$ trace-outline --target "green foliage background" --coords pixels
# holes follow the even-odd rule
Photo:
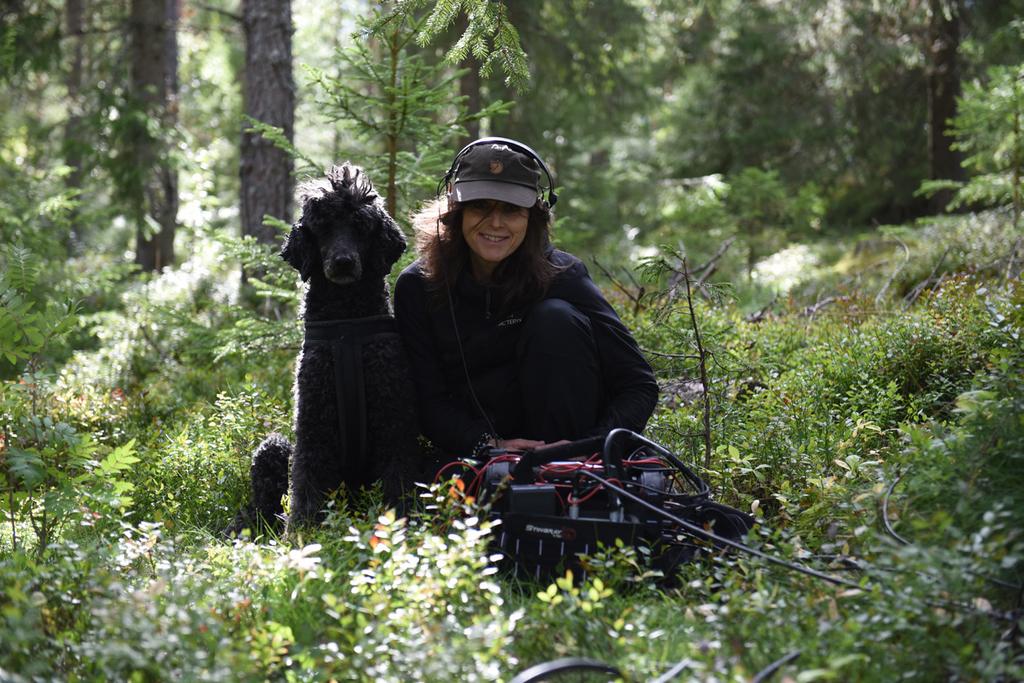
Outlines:
[[[531,664],[563,656],[591,656],[620,666],[627,680],[651,680],[678,663],[692,680],[747,680],[789,652],[802,651],[783,671],[792,680],[1018,680],[1024,678],[1021,626],[1024,294],[1020,286],[1024,11],[1019,2],[780,2],[635,0],[509,3],[477,0],[395,2],[367,14],[363,3],[295,3],[299,177],[348,158],[370,168],[380,189],[395,180],[394,208],[402,222],[426,198],[470,127],[525,140],[553,165],[560,189],[556,241],[584,258],[656,367],[663,394],[647,433],[691,463],[704,465],[692,326],[678,279],[685,265],[696,279],[695,312],[708,351],[712,457],[703,471],[719,499],[759,517],[751,545],[859,583],[860,589],[836,588],[738,554],[709,555],[666,582],[637,548],[610,546],[587,558],[588,576],[533,583],[507,576],[490,556],[487,514],[440,486],[426,491],[416,513],[399,519],[372,493],[342,493],[324,526],[285,538],[225,539],[221,532],[248,496],[248,455],[267,432],[290,430],[292,365],[302,334],[294,315],[301,288],[272,246],[238,238],[238,141],[244,126],[239,88],[244,60],[232,3],[182,4],[177,128],[163,131],[139,112],[126,81],[124,6],[90,3],[89,67],[80,98],[67,100],[70,37],[61,34],[60,2],[25,0],[0,11],[0,456],[0,680],[507,680]],[[130,265],[140,172],[125,160],[126,138],[142,129],[172,145],[182,191],[177,266],[149,275]],[[963,179],[929,178],[927,127],[928,26],[931,12],[959,13],[959,113],[946,123],[965,162]],[[952,189],[950,210],[929,215],[929,195]],[[82,115],[75,137],[62,135],[71,114]],[[469,110],[473,86],[482,104]]]

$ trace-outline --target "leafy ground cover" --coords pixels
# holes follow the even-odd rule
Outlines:
[[[372,494],[338,499],[324,527],[294,537],[226,540],[218,534],[246,496],[247,455],[267,431],[287,429],[294,325],[255,320],[232,302],[215,265],[170,272],[140,288],[120,285],[117,273],[89,267],[87,278],[108,283],[104,306],[61,307],[61,293],[27,257],[3,277],[7,300],[21,306],[24,334],[6,349],[22,370],[3,383],[3,516],[0,543],[0,678],[15,680],[500,680],[540,661],[571,655],[591,656],[619,666],[631,680],[649,680],[682,663],[681,680],[745,681],[786,654],[801,652],[781,673],[790,680],[1018,680],[1024,677],[1021,620],[1024,424],[1024,290],[978,252],[1005,253],[1005,240],[973,240],[970,216],[946,225],[903,229],[899,241],[925,245],[901,268],[863,268],[859,280],[844,283],[842,270],[870,251],[844,253],[755,323],[749,313],[761,304],[697,300],[702,333],[711,352],[712,456],[704,473],[720,500],[753,512],[761,522],[748,540],[753,546],[856,583],[839,587],[735,553],[706,558],[666,583],[633,547],[607,547],[589,559],[587,581],[525,582],[506,575],[493,563],[486,515],[440,488],[424,492],[421,511],[399,519]],[[630,321],[668,388],[693,379],[692,334],[684,299],[641,307]],[[666,390],[648,433],[692,462],[703,466],[700,403]],[[944,253],[949,273],[908,300]],[[833,304],[807,312],[823,291],[841,290]]]

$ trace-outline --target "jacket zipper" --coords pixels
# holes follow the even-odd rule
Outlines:
[[[491,288],[487,287],[485,291],[485,319],[488,320],[491,318],[491,312],[490,308],[491,304]]]

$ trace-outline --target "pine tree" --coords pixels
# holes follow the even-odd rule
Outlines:
[[[465,97],[457,95],[461,73],[443,64],[433,64],[422,54],[413,49],[429,18],[416,19],[410,15],[386,15],[376,12],[362,20],[358,34],[349,46],[337,52],[340,75],[332,76],[321,70],[309,69],[312,81],[319,91],[318,107],[329,120],[351,126],[356,136],[366,147],[358,159],[385,195],[388,212],[401,219],[408,211],[414,200],[436,187],[437,181],[451,157],[451,149],[465,133],[464,125],[468,122],[494,116],[508,109],[508,105],[499,101],[471,114],[465,111]]]
[[[291,156],[260,132],[267,126],[277,127],[286,141],[292,143],[294,135],[295,86],[293,76],[291,37],[293,32],[290,0],[244,0],[242,21],[246,44],[243,94],[245,115],[250,122],[262,126],[248,126],[242,136],[240,166],[242,235],[253,235],[260,242],[271,245],[277,241],[277,231],[273,225],[263,223],[266,216],[286,221],[291,219],[291,200],[293,192],[293,162]]]

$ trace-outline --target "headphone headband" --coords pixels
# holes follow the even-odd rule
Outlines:
[[[473,147],[486,144],[503,144],[518,152],[527,156],[536,161],[548,180],[547,203],[549,207],[553,207],[559,198],[555,192],[555,186],[552,174],[543,160],[533,149],[522,143],[512,139],[495,136],[490,136],[475,140],[462,148],[455,157],[449,169],[443,178],[439,187],[438,195],[440,195],[440,187],[447,187],[452,179],[462,157]]]

